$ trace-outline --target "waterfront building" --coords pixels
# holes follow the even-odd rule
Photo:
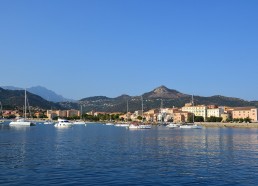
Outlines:
[[[256,122],[258,121],[257,108],[253,107],[236,107],[232,112],[232,119],[250,118],[252,122]]]
[[[80,112],[81,111],[77,110],[71,109],[73,110],[67,110],[67,117],[69,117],[80,116]]]
[[[220,116],[224,113],[224,109],[222,108],[209,108],[211,109],[207,109],[207,117],[212,117],[210,116],[218,117],[222,117]]]
[[[196,116],[202,116],[204,119],[205,121],[207,117],[207,106],[203,105],[198,105],[194,106],[190,103],[186,103],[184,107],[182,107],[182,111],[187,112],[193,113]]]
[[[58,117],[62,118],[76,116],[80,116],[80,111],[76,110],[72,110],[74,109],[70,110],[47,110],[47,115],[48,119],[53,119],[54,117]]]
[[[176,123],[185,123],[190,119],[188,118],[192,117],[193,113],[188,112],[184,111],[176,111],[175,113],[174,111],[173,122]]]

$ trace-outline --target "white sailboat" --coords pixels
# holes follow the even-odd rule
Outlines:
[[[24,114],[24,118],[17,118],[16,120],[9,123],[10,126],[35,126],[35,123],[31,122],[32,121],[28,121],[26,120],[27,110],[27,97],[26,88],[25,91],[25,103]]]
[[[143,98],[141,95],[142,105],[142,123],[138,124],[130,124],[128,128],[131,129],[151,129],[151,125],[143,124]]]
[[[194,112],[192,118],[193,116],[192,120],[193,118],[193,123],[191,123],[185,124],[180,126],[180,128],[185,129],[202,129],[202,126],[200,126],[194,123],[195,122],[194,119]],[[192,97],[192,105],[194,106],[193,94]]]
[[[82,119],[82,106],[81,104],[80,116],[80,120],[77,120],[73,122],[73,124],[78,125],[86,125],[86,121],[85,123]]]

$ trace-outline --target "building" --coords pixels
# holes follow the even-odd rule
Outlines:
[[[192,113],[184,111],[176,111],[178,112],[174,112],[173,122],[176,123],[184,123],[188,121],[190,117],[194,116],[193,115]]]
[[[212,109],[207,109],[207,117],[212,117],[210,116],[218,117],[222,117],[220,116],[224,113],[224,109],[222,108],[210,108]]]
[[[250,118],[252,122],[257,122],[258,118],[257,113],[257,108],[253,107],[236,107],[232,112],[232,119]]]
[[[47,116],[49,119],[53,119],[55,117],[59,117],[63,118],[76,116],[80,116],[80,111],[76,110],[47,110]]]
[[[196,116],[202,116],[204,119],[205,121],[207,117],[207,106],[203,105],[192,106],[192,104],[188,103],[187,105],[186,103],[184,107],[182,107],[182,111],[187,112],[193,113]]]

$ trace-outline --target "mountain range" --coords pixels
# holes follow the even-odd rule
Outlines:
[[[30,104],[37,105],[38,107],[50,109],[50,108],[69,109],[80,109],[80,105],[84,106],[83,107],[83,111],[91,111],[91,110],[107,112],[126,112],[127,108],[127,101],[128,103],[129,111],[141,110],[141,96],[143,99],[144,111],[155,108],[160,108],[162,102],[162,107],[182,107],[186,103],[190,103],[192,95],[185,94],[173,89],[170,89],[164,86],[160,86],[149,92],[145,93],[140,96],[136,96],[122,95],[115,98],[111,98],[104,96],[97,96],[84,98],[76,102],[68,101],[61,100],[60,102],[56,103],[48,101],[37,95],[34,95],[41,93],[42,96],[44,91],[40,92],[34,91],[35,94],[30,94],[29,96]],[[253,106],[258,107],[258,101],[247,101],[239,98],[227,97],[219,95],[215,95],[210,97],[194,96],[194,101],[195,105],[202,104],[208,105],[215,104],[213,105],[230,106],[238,107],[245,106]],[[0,89],[0,100],[3,104],[12,105],[23,105],[24,91],[18,90],[10,90]],[[48,89],[40,87],[38,90],[48,90]],[[44,97],[50,97],[45,92]]]
[[[41,86],[32,86],[34,87],[27,88],[27,91],[34,94],[38,95],[46,100],[53,102],[57,102],[70,101],[74,101],[71,99],[65,98],[62,96],[57,94],[53,91]],[[3,89],[12,90],[25,90],[23,89],[18,87],[10,86],[2,86]]]

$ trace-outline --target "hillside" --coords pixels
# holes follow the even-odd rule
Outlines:
[[[79,103],[83,105],[85,111],[89,111],[94,110],[98,111],[115,112],[117,111],[126,112],[127,108],[127,100],[129,107],[129,111],[141,110],[141,96],[133,96],[124,95],[114,98],[110,98],[103,96],[98,96],[81,99]],[[144,111],[155,108],[160,108],[161,104],[161,99],[163,103],[163,107],[182,107],[187,103],[191,101],[191,96],[180,92],[176,90],[170,89],[164,86],[161,86],[153,90],[142,95],[144,102]],[[194,96],[194,100],[195,104],[202,104],[209,105],[213,104],[223,106],[237,106],[241,107],[242,106],[253,106],[258,107],[258,101],[254,101],[250,102],[237,98],[228,97],[217,95],[216,96],[206,97],[198,96]]]
[[[24,103],[25,94],[24,90],[8,90],[1,88],[0,89],[0,100],[2,103],[4,109],[7,108],[23,107]],[[27,92],[27,96],[29,101],[29,105],[33,107],[36,107],[45,109],[49,109],[51,108],[56,109],[60,109],[64,108],[57,103],[50,102],[45,100],[41,97],[37,95]]]
[[[65,98],[62,96],[57,94],[53,91],[41,86],[33,86],[35,87],[31,87],[26,90],[29,92],[35,94],[41,97],[46,100],[54,102],[55,102],[72,101],[73,101],[73,100]],[[24,89],[16,87],[10,86],[2,86],[3,89],[10,90],[22,90]]]
[[[132,112],[136,110],[141,110],[141,96],[136,96],[122,95],[118,97],[114,98],[110,98],[105,96],[97,96],[85,98],[77,102],[68,102],[70,101],[55,103],[47,101],[39,96],[32,94],[28,92],[29,102],[30,106],[39,107],[45,109],[80,109],[80,105],[84,106],[83,107],[83,111],[85,112],[93,110],[97,111],[110,112],[126,112],[127,108],[127,103],[128,101],[129,111]],[[143,94],[142,94],[144,105],[144,111],[155,108],[161,108],[161,99],[163,103],[163,107],[182,107],[186,103],[191,102],[191,96],[180,92],[176,90],[170,89],[164,86],[161,86],[151,91]],[[232,106],[236,107],[247,106],[253,106],[258,107],[258,101],[247,101],[237,98],[228,97],[217,95],[209,97],[194,96],[194,100],[195,104],[203,104],[208,105],[212,104],[224,106]],[[3,103],[4,107],[8,107],[23,106],[24,102],[24,90],[7,90],[0,88],[0,101]]]

